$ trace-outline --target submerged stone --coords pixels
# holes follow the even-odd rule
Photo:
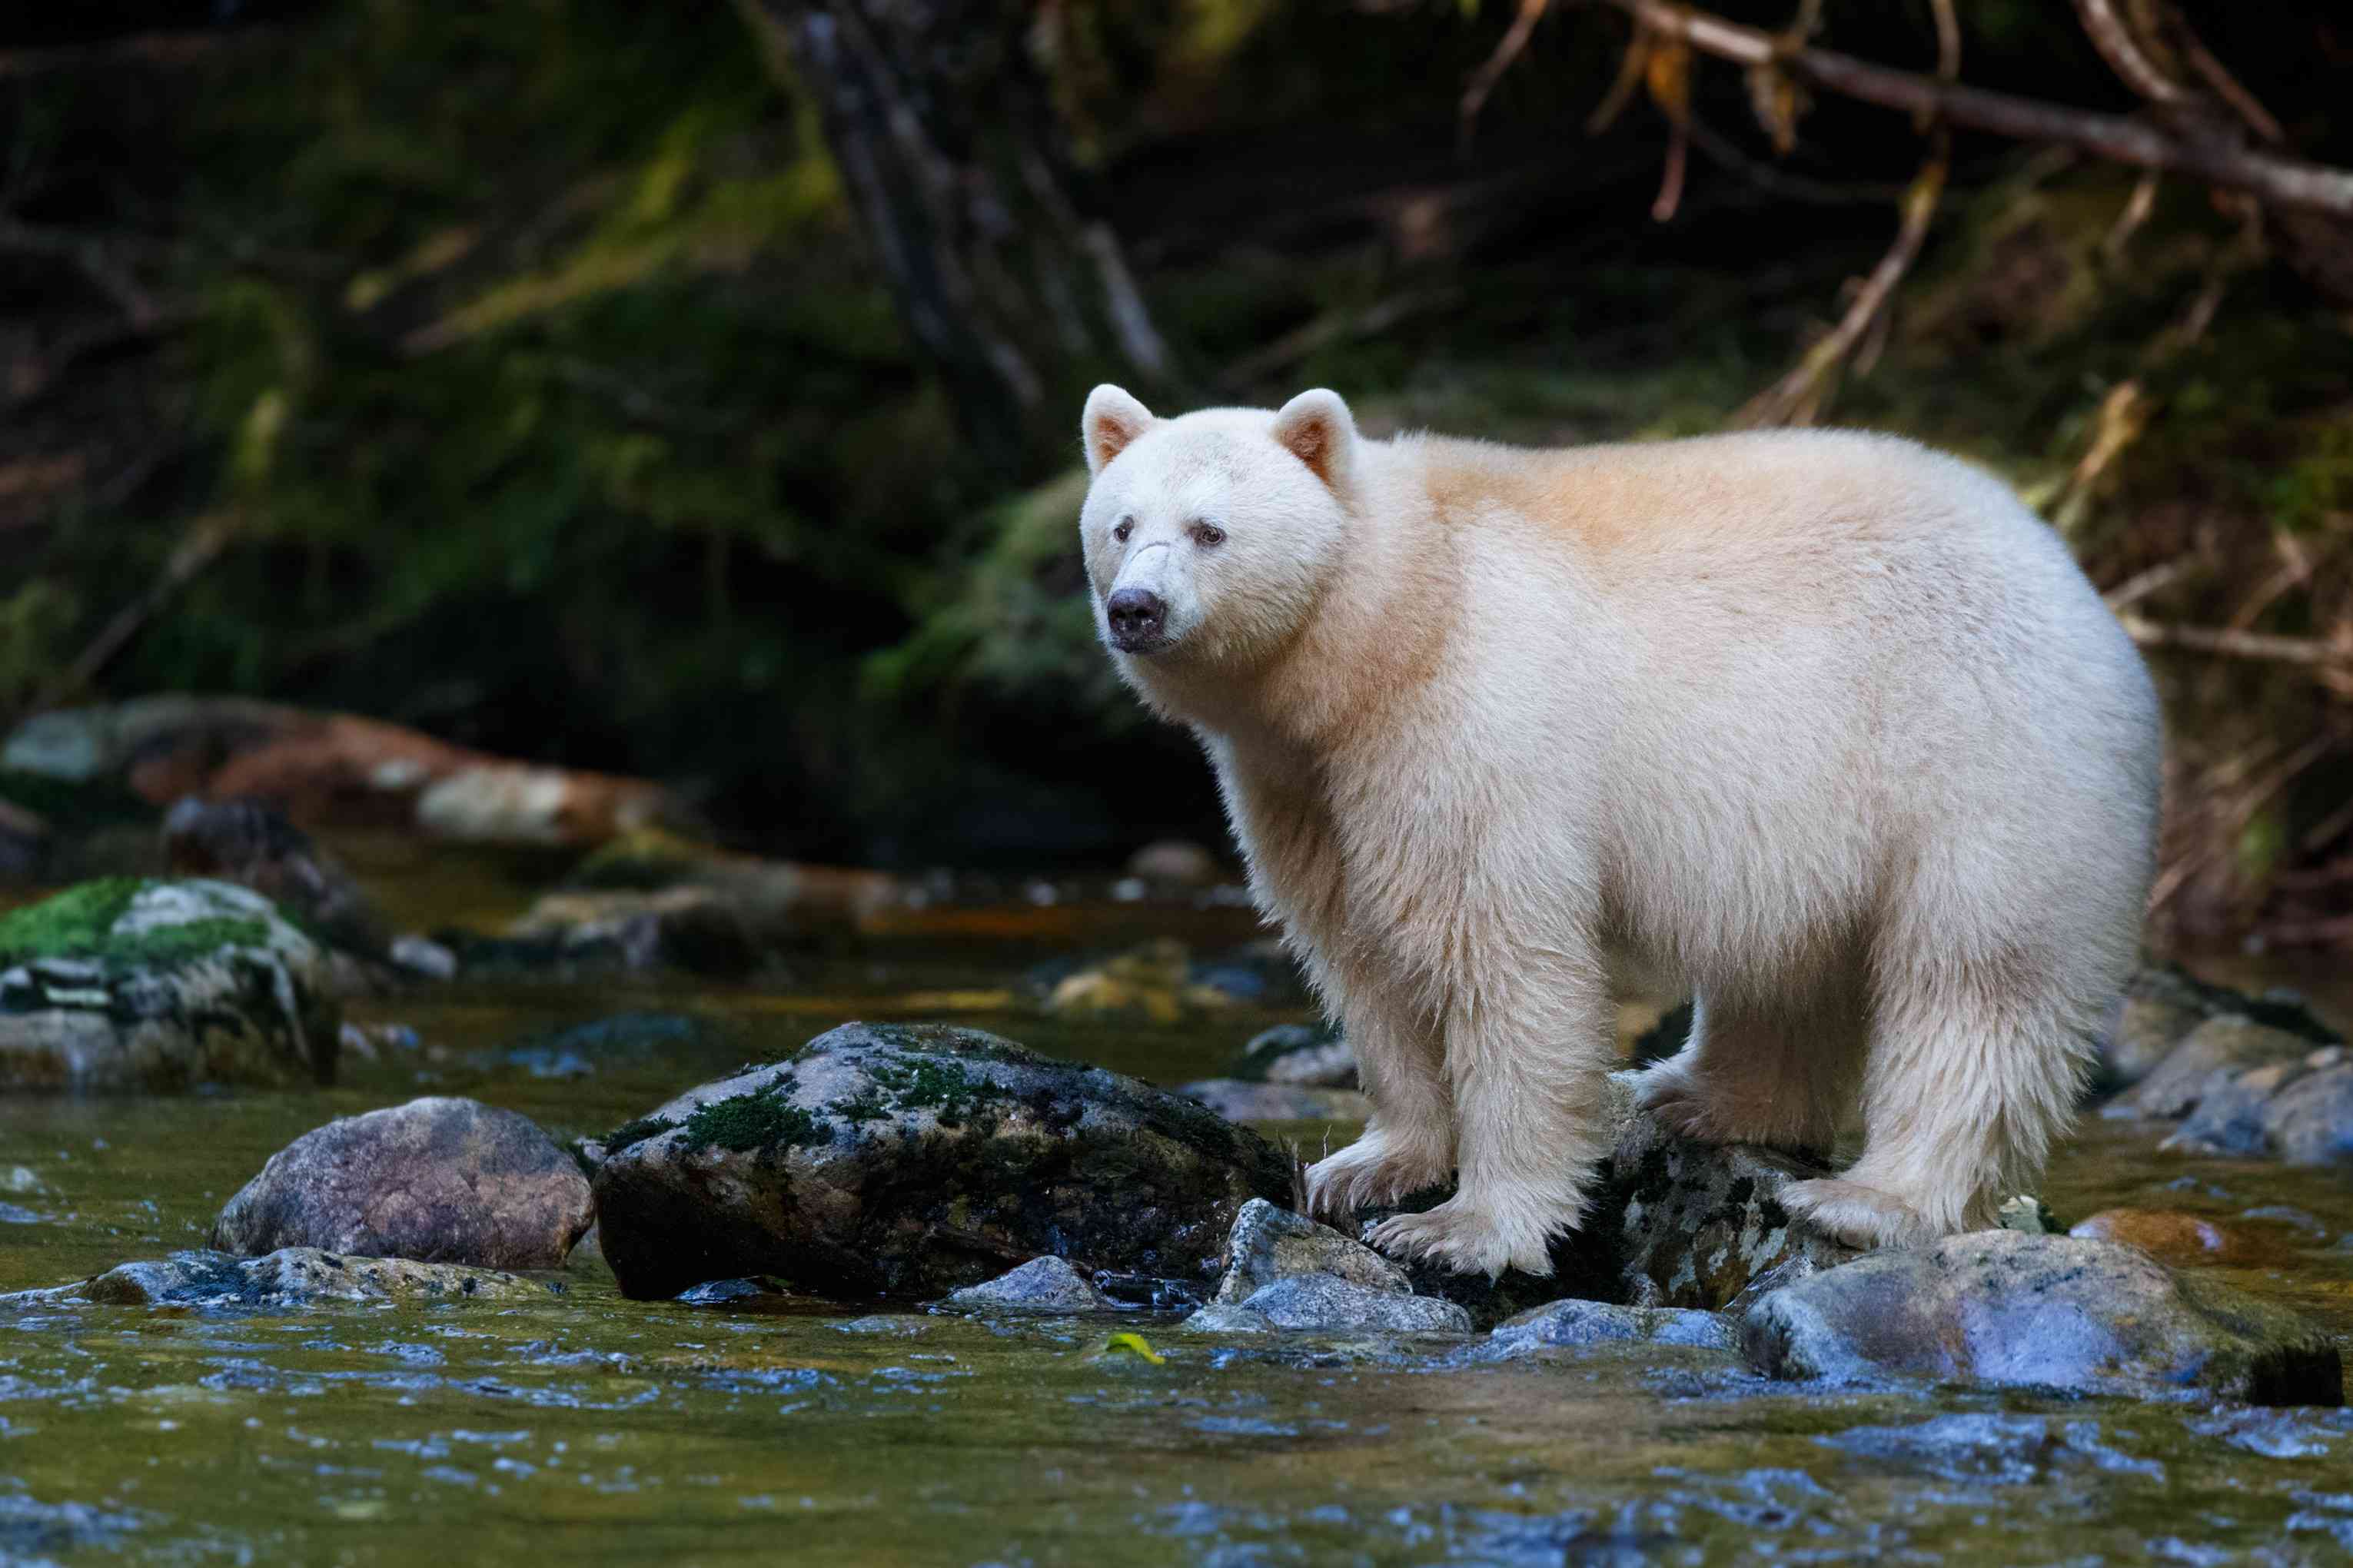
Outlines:
[[[270,1085],[332,1081],[342,1019],[325,950],[268,900],[248,889],[218,881],[113,879],[83,884],[0,918],[0,1089],[165,1089],[227,1082]]]
[[[1736,1337],[1730,1323],[1717,1313],[1698,1309],[1645,1308],[1569,1299],[1534,1309],[1497,1325],[1491,1335],[1498,1348],[1511,1353],[1530,1353],[1545,1348],[1620,1342],[1641,1342],[1730,1351],[1736,1347]]]
[[[1955,1383],[2047,1388],[2080,1393],[2145,1394],[2193,1390],[2259,1405],[2341,1404],[2343,1367],[2327,1332],[2299,1315],[2213,1283],[2179,1276],[2137,1250],[2099,1240],[1989,1231],[1950,1237],[1925,1248],[1877,1252],[1763,1295],[1748,1307],[1742,1326],[1742,1352],[1753,1368],[1771,1377],[1853,1383],[1902,1375]]]
[[[941,1304],[946,1310],[975,1313],[1012,1312],[1043,1315],[1066,1315],[1118,1310],[1118,1305],[1103,1294],[1064,1258],[1050,1256],[1032,1260],[994,1279],[952,1292]]]
[[[242,1258],[218,1251],[181,1251],[164,1260],[128,1263],[78,1284],[0,1297],[0,1306],[94,1304],[280,1310],[334,1302],[387,1301],[407,1304],[473,1300],[512,1302],[541,1301],[564,1291],[561,1283],[535,1281],[501,1271],[406,1260],[343,1256],[311,1247],[288,1247],[259,1258]]]
[[[212,1229],[213,1247],[252,1257],[289,1247],[314,1247],[334,1252],[509,1268],[559,1268],[596,1215],[590,1185],[575,1161],[526,1117],[465,1099],[427,1098],[328,1123],[272,1155],[260,1173],[226,1205]]]
[[[604,1251],[627,1294],[658,1298],[708,1278],[760,1272],[820,1296],[933,1298],[995,1277],[1008,1257],[1056,1253],[1084,1268],[1199,1279],[1248,1199],[1289,1195],[1293,1162],[1276,1146],[1180,1098],[1122,1075],[1045,1058],[981,1031],[942,1026],[849,1024],[816,1038],[789,1058],[701,1087],[610,1134],[596,1182]]]
[[[2252,1236],[2235,1225],[2180,1211],[2119,1208],[2095,1213],[2068,1232],[2075,1237],[2129,1245],[2168,1264],[2248,1266],[2280,1260],[2280,1250],[2266,1238]]]

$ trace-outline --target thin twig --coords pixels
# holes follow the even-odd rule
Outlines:
[[[1472,78],[1461,100],[1459,117],[1464,137],[1499,81],[1525,49],[1537,23],[1548,10],[1552,0],[1521,0],[1519,9],[1497,47]]]
[[[220,557],[240,529],[242,517],[234,511],[202,515],[189,528],[164,565],[164,569],[138,598],[117,612],[69,668],[43,691],[37,707],[53,707],[59,700],[87,688],[182,587]]]

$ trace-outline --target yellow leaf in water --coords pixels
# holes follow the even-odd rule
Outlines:
[[[1085,1359],[1092,1361],[1101,1360],[1123,1353],[1131,1354],[1151,1364],[1156,1365],[1165,1364],[1165,1358],[1152,1347],[1143,1336],[1131,1331],[1113,1333]]]

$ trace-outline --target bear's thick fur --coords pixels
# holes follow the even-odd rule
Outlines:
[[[1546,1270],[1548,1238],[1577,1223],[1612,1047],[1612,986],[1693,991],[1698,1009],[1686,1047],[1643,1074],[1641,1098],[1673,1127],[1699,1138],[1831,1148],[1859,1123],[1861,1151],[1842,1176],[1794,1187],[1792,1211],[1859,1244],[1913,1243],[1989,1223],[2000,1194],[2032,1181],[2070,1114],[2094,1029],[2133,959],[2152,867],[2161,741],[2158,703],[2138,655],[2055,535],[1989,475],[1903,440],[1846,432],[1757,433],[1655,444],[1535,451],[1423,436],[1365,439],[1338,395],[1311,390],[1279,410],[1213,409],[1164,421],[1109,385],[1088,399],[1082,431],[1093,479],[1081,528],[1099,627],[1122,673],[1155,710],[1196,730],[1212,763],[1260,903],[1282,925],[1353,1045],[1377,1110],[1363,1137],[1310,1171],[1315,1205],[1338,1213],[1460,1175],[1453,1198],[1375,1232],[1384,1248],[1473,1271]]]

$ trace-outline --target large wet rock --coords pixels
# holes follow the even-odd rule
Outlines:
[[[929,1299],[992,1278],[1011,1263],[1052,1253],[1083,1268],[1204,1279],[1240,1206],[1251,1197],[1287,1198],[1294,1177],[1290,1155],[1185,1100],[1124,1076],[1048,1058],[981,1031],[948,1027],[850,1024],[817,1037],[792,1057],[694,1089],[610,1135],[596,1180],[603,1249],[626,1293],[657,1299],[708,1279],[765,1272],[814,1295]]]
[[[2353,1164],[2353,1058],[2343,1045],[2311,1049],[2301,1056],[2223,1073],[2209,1081],[2192,1111],[2162,1147],[2174,1152],[2237,1156],[2265,1156],[2301,1165]]]
[[[2343,1373],[2337,1350],[2326,1331],[2306,1320],[2217,1284],[2178,1275],[2137,1250],[2097,1240],[1992,1231],[1950,1237],[1926,1248],[1881,1251],[1762,1295],[1748,1306],[1742,1325],[1742,1352],[1756,1370],[1776,1378],[1870,1382],[1894,1374],[1957,1383],[2137,1394],[2189,1390],[2257,1405],[2341,1404]]]
[[[216,1248],[253,1257],[301,1246],[332,1252],[512,1269],[559,1268],[596,1215],[590,1185],[575,1161],[525,1116],[459,1098],[427,1098],[328,1123],[280,1150],[220,1212],[209,1238]]]
[[[534,1302],[563,1292],[562,1283],[531,1280],[501,1271],[407,1260],[343,1256],[309,1247],[289,1247],[255,1259],[215,1251],[181,1251],[163,1260],[128,1263],[78,1284],[0,1296],[0,1306],[15,1308],[81,1304],[287,1310],[340,1302],[390,1302],[411,1305],[457,1301]]]
[[[1826,1166],[1805,1156],[1748,1145],[1715,1145],[1677,1138],[1635,1106],[1630,1072],[1611,1075],[1604,1113],[1610,1130],[1610,1152],[1596,1172],[1582,1228],[1553,1243],[1550,1278],[1509,1269],[1495,1281],[1418,1263],[1411,1271],[1416,1289],[1458,1301],[1485,1326],[1567,1296],[1643,1307],[1725,1309],[1760,1280],[1785,1281],[1856,1258],[1857,1250],[1792,1220],[1778,1200],[1788,1184],[1830,1174]],[[1425,1209],[1450,1195],[1450,1189],[1433,1189],[1409,1199],[1402,1208]],[[1375,1209],[1356,1216],[1366,1227],[1398,1209]]]
[[[406,826],[438,838],[523,846],[588,846],[686,815],[668,791],[646,781],[531,764],[480,753],[384,721],[232,698],[166,693],[105,707],[50,711],[25,721],[0,747],[0,767],[72,784],[126,789],[159,807],[185,796],[265,799],[309,826]]]
[[[227,882],[115,879],[84,884],[0,918],[0,1089],[171,1089],[209,1083],[281,1084],[332,1080],[342,1016],[325,950],[259,893]]]

